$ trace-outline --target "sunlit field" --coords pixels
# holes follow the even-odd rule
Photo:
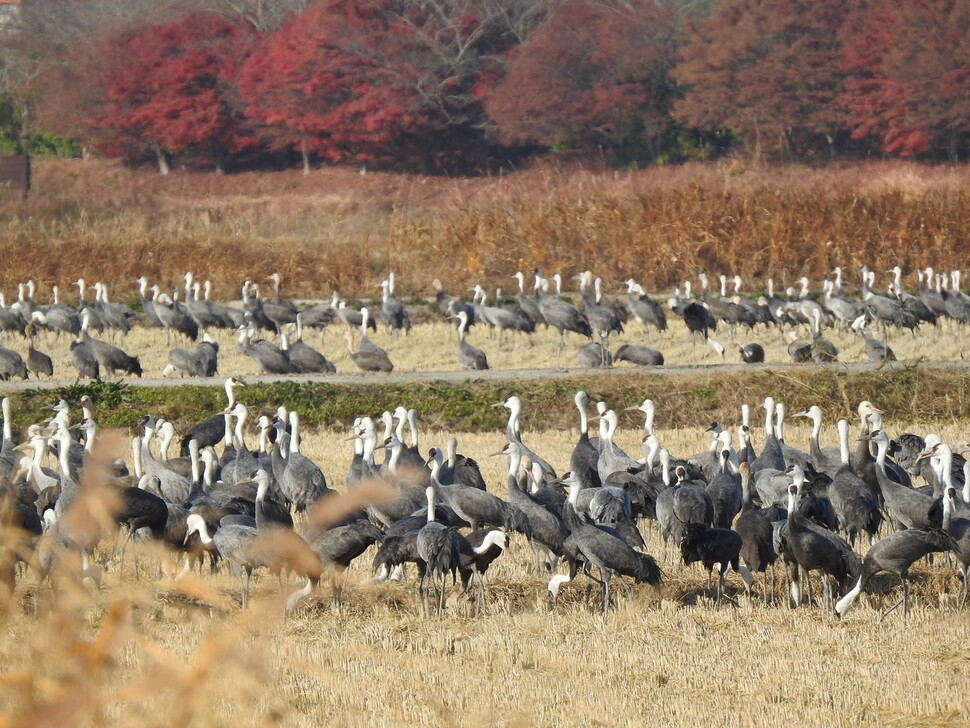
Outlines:
[[[767,364],[793,363],[785,336],[790,329],[757,327],[752,331],[743,326],[734,331],[723,325],[710,335],[727,349],[723,358],[699,336],[693,339],[681,320],[668,310],[668,331],[645,330],[635,321],[627,322],[624,333],[612,335],[608,347],[614,354],[622,343],[649,346],[663,353],[666,366],[740,364],[739,345],[758,342],[765,348]],[[469,332],[467,341],[485,352],[491,369],[579,369],[577,350],[589,340],[568,332],[561,353],[557,331],[541,327],[531,336],[507,331],[503,336],[480,325]],[[386,350],[394,366],[394,373],[453,371],[462,369],[457,358],[458,340],[454,328],[446,321],[433,318],[428,323],[416,324],[409,334],[399,334],[380,327],[377,333],[369,332],[369,339]],[[938,326],[925,325],[915,333],[891,329],[887,340],[879,331],[871,334],[887,342],[900,362],[962,362],[970,355],[970,341],[963,328],[948,321]],[[160,378],[172,347],[195,349],[196,344],[181,336],[156,329],[135,326],[127,336],[109,332],[98,336],[139,358],[145,378]],[[350,358],[346,338],[347,327],[338,320],[322,331],[304,330],[304,341],[324,354],[337,367],[337,375],[354,375],[380,382],[382,374],[362,373]],[[233,331],[214,331],[210,333],[220,345],[218,373],[222,376],[258,375],[259,367],[240,350]],[[72,382],[79,376],[69,361],[70,338],[45,332],[38,335],[33,345],[53,358],[55,379]],[[832,328],[823,335],[837,347],[841,364],[868,361],[861,337]],[[26,357],[28,343],[18,337],[8,336],[4,344]],[[803,339],[811,339],[807,326],[794,330]],[[260,333],[278,346],[279,338],[273,333]],[[616,362],[617,370],[635,366],[628,362]],[[357,330],[353,346],[357,348],[360,338]]]
[[[486,397],[523,396],[523,441],[563,473],[579,434],[572,397],[577,385],[621,412],[617,443],[634,457],[642,456],[643,415],[622,409],[644,397],[657,397],[656,432],[672,454],[685,457],[708,449],[712,418],[735,431],[744,400],[752,407],[756,449],[761,449],[761,397],[778,394],[789,401],[786,442],[807,449],[809,431],[793,411],[813,402],[826,411],[822,445],[835,445],[835,424],[865,398],[884,408],[888,434],[936,432],[953,446],[970,438],[964,363],[970,353],[966,327],[949,321],[910,331],[870,331],[894,350],[897,364],[869,364],[861,337],[835,328],[822,333],[838,350],[837,364],[791,366],[787,335],[810,338],[808,328],[719,329],[710,333],[726,350],[723,359],[668,309],[668,331],[645,330],[632,319],[608,343],[649,345],[665,355],[665,367],[640,369],[618,362],[608,375],[580,367],[576,352],[587,340],[540,327],[533,336],[472,328],[467,341],[486,352],[494,379],[459,374],[456,328],[433,311],[435,277],[456,297],[468,299],[475,283],[513,295],[516,270],[564,274],[564,294],[578,303],[572,275],[588,268],[604,279],[606,295],[623,300],[625,278],[634,277],[660,302],[697,274],[741,274],[745,295],[758,295],[772,275],[777,291],[808,274],[814,292],[835,264],[843,267],[851,296],[863,264],[877,271],[879,293],[885,290],[887,268],[900,264],[905,288],[915,292],[915,267],[958,268],[970,227],[966,170],[895,163],[822,170],[763,167],[742,162],[626,171],[580,169],[552,160],[517,173],[470,179],[410,177],[346,169],[222,176],[177,171],[168,176],[96,160],[38,162],[31,200],[0,198],[0,289],[12,304],[19,282],[34,278],[42,305],[56,283],[64,302],[77,302],[76,278],[109,283],[112,300],[136,303],[134,279],[143,274],[166,290],[188,271],[215,284],[214,297],[238,305],[239,285],[248,277],[268,293],[267,274],[281,272],[284,296],[309,304],[335,292],[374,305],[378,282],[394,270],[415,324],[410,334],[369,333],[395,364],[391,375],[360,372],[350,357],[344,324],[304,332],[304,340],[335,363],[337,374],[310,377],[329,386],[268,384],[228,330],[209,332],[220,345],[218,376],[199,387],[137,389],[113,384],[133,378],[104,374],[110,385],[80,388],[69,358],[70,337],[39,331],[33,345],[53,357],[54,381],[0,382],[15,404],[12,419],[21,430],[64,395],[77,422],[79,394],[93,393],[107,455],[130,459],[129,439],[141,429],[110,429],[149,414],[168,417],[183,435],[190,423],[219,411],[224,377],[241,375],[251,386],[236,393],[250,408],[246,443],[255,448],[255,418],[275,413],[272,391],[308,412],[301,446],[340,494],[352,455],[350,420],[400,406],[421,408],[421,450],[458,438],[460,451],[479,461],[490,491],[506,497],[505,435]],[[181,562],[162,549],[129,543],[100,521],[107,508],[95,498],[85,514],[102,529],[94,559],[101,581],[78,579],[80,565],[67,556],[45,581],[34,567],[19,569],[13,594],[0,590],[0,726],[157,726],[290,725],[737,726],[964,726],[970,722],[970,619],[958,608],[962,586],[951,558],[915,563],[909,614],[879,615],[901,595],[896,579],[883,573],[842,621],[818,605],[790,608],[781,567],[747,593],[738,574],[728,574],[726,597],[716,605],[702,566],[682,567],[676,545],[665,545],[652,521],[640,521],[640,531],[663,571],[662,586],[633,585],[630,599],[614,578],[610,613],[603,616],[584,576],[564,585],[555,605],[548,599],[548,577],[521,533],[491,568],[483,613],[450,582],[443,616],[424,615],[413,566],[402,581],[372,581],[374,546],[352,563],[338,608],[329,577],[284,618],[285,598],[304,582],[256,569],[247,609],[229,569],[196,568],[176,581]],[[146,381],[160,378],[172,347],[195,348],[185,337],[138,324],[127,334],[96,334],[140,359]],[[750,342],[766,348],[766,366],[743,365],[737,347]],[[1,344],[26,357],[27,340],[7,333]],[[474,418],[467,403],[483,402],[491,417]],[[323,389],[345,409],[325,412]],[[347,412],[364,399],[377,411]]]
[[[896,601],[900,590],[893,577],[876,578],[874,591],[841,621],[815,607],[784,607],[782,571],[777,571],[777,604],[766,605],[760,577],[749,596],[736,576],[729,574],[727,598],[715,607],[702,567],[683,568],[647,521],[640,530],[664,572],[663,587],[635,586],[632,600],[614,587],[614,606],[607,618],[584,599],[585,579],[564,585],[558,604],[551,606],[531,549],[518,533],[490,571],[485,614],[475,617],[470,603],[451,588],[444,617],[422,617],[413,567],[403,582],[368,583],[373,548],[353,563],[340,609],[333,606],[328,581],[284,620],[282,597],[300,585],[256,571],[249,609],[240,611],[238,583],[225,569],[212,575],[207,568],[174,583],[175,564],[164,554],[129,547],[121,574],[112,536],[104,538],[95,558],[105,569],[100,589],[60,577],[58,594],[27,570],[5,607],[0,652],[5,697],[0,707],[6,725],[110,724],[115,725],[318,725],[324,721],[342,725],[590,725],[676,725],[729,719],[738,725],[962,725],[969,718],[966,699],[969,622],[957,606],[961,587],[952,564],[943,559],[914,565],[911,610],[905,621],[898,609],[880,622],[879,611]],[[339,491],[352,454],[346,432],[306,431],[302,451],[320,465]],[[504,444],[503,433],[458,433],[459,450],[479,460],[491,491],[505,496],[505,458],[489,456]],[[577,432],[523,432],[523,441],[564,471]],[[688,455],[706,448],[709,435],[700,431],[668,430],[658,421],[658,434],[675,455]],[[631,454],[638,454],[642,423],[628,412],[616,441]],[[786,431],[788,443],[807,447],[807,429],[794,423]],[[450,432],[423,432],[421,446],[441,445]],[[950,443],[965,438],[966,423],[939,432]],[[834,444],[831,428],[823,433],[824,444]]]

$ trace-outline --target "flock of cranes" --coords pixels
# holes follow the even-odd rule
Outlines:
[[[866,400],[858,405],[858,433],[845,418],[837,423],[838,447],[822,447],[823,411],[817,405],[794,415],[811,420],[812,430],[804,451],[785,439],[786,406],[765,397],[763,433],[759,436],[746,405],[736,426],[713,422],[708,447],[696,453],[672,453],[663,445],[650,398],[629,409],[643,416],[642,452],[628,454],[616,443],[620,413],[599,401],[591,418],[587,393],[575,393],[579,436],[573,448],[540,454],[521,426],[523,402],[515,395],[498,404],[509,411],[503,443],[494,448],[507,462],[506,483],[489,483],[475,459],[460,453],[456,437],[445,437],[444,447],[422,447],[418,411],[399,406],[376,417],[362,415],[353,422],[346,473],[327,473],[304,452],[305,439],[297,412],[253,413],[239,398],[239,381],[226,380],[227,407],[181,434],[181,456],[170,452],[178,436],[172,424],[146,414],[126,458],[98,455],[102,440],[90,398],[81,399],[79,420],[66,401],[55,403],[51,419],[14,432],[10,400],[4,398],[0,474],[2,517],[0,572],[11,591],[25,563],[42,579],[59,569],[83,584],[98,585],[103,573],[96,557],[118,547],[111,530],[98,520],[77,515],[96,501],[129,539],[156,543],[180,578],[198,562],[224,563],[239,580],[241,604],[248,605],[252,572],[264,569],[286,583],[298,579],[283,600],[289,613],[330,578],[333,602],[340,605],[350,562],[370,552],[372,581],[407,580],[406,566],[412,564],[423,612],[442,614],[452,593],[467,595],[479,613],[486,609],[489,567],[510,550],[532,549],[534,572],[553,604],[573,580],[587,578],[586,599],[598,587],[597,611],[607,612],[616,599],[612,585],[618,583],[628,595],[638,583],[662,589],[666,575],[701,562],[714,603],[733,599],[743,590],[766,604],[817,604],[826,612],[845,615],[876,574],[885,570],[900,580],[903,615],[910,609],[910,570],[934,553],[962,579],[959,607],[965,606],[970,565],[970,461],[962,459],[970,444],[948,444],[936,433],[887,435],[882,411]],[[647,554],[646,531],[661,538],[663,554]],[[775,568],[783,570],[787,589],[779,597]],[[728,585],[732,572],[741,583]]]
[[[940,275],[929,268],[918,270],[915,294],[902,288],[902,270],[893,268],[884,293],[875,292],[876,272],[862,267],[859,297],[850,297],[844,288],[841,268],[824,279],[821,295],[810,295],[808,278],[777,296],[769,278],[766,294],[756,298],[742,295],[740,276],[719,276],[720,292],[712,292],[708,275],[699,274],[700,295],[694,295],[691,281],[684,281],[666,300],[650,295],[632,278],[624,282],[626,293],[613,297],[604,296],[602,279],[587,271],[574,276],[578,287],[571,301],[564,296],[562,276],[516,272],[517,293],[509,298],[498,291],[491,301],[483,287],[476,285],[469,300],[448,296],[439,280],[433,281],[436,313],[453,321],[458,331],[457,363],[469,370],[489,369],[489,353],[468,340],[484,327],[496,331],[500,344],[515,334],[531,340],[538,327],[550,328],[559,333],[556,364],[563,367],[567,333],[589,340],[576,350],[576,362],[585,367],[605,367],[624,361],[645,367],[665,364],[664,353],[654,346],[626,342],[611,351],[610,338],[634,335],[633,323],[651,335],[667,330],[667,315],[681,316],[693,339],[706,342],[722,358],[727,348],[712,335],[726,329],[732,341],[741,326],[764,340],[784,337],[791,361],[835,361],[840,353],[824,333],[832,327],[857,335],[869,360],[879,362],[896,358],[886,341],[891,331],[941,325],[941,321],[970,322],[970,298],[960,290],[960,271]],[[307,329],[323,329],[332,324],[343,325],[350,359],[363,372],[390,372],[395,367],[387,351],[367,338],[378,322],[392,332],[409,333],[414,313],[396,295],[393,272],[379,284],[380,296],[370,307],[352,308],[337,294],[313,306],[299,306],[282,296],[280,274],[270,275],[271,295],[261,296],[257,285],[247,280],[242,284],[238,303],[219,303],[211,300],[211,284],[186,273],[180,285],[167,291],[141,277],[137,281],[140,312],[109,297],[107,285],[76,280],[77,302],[65,303],[57,285],[52,287],[49,301],[40,303],[33,280],[18,286],[17,300],[8,305],[0,292],[0,334],[8,337],[0,346],[0,380],[37,376],[96,379],[104,375],[143,375],[141,360],[116,344],[136,325],[163,331],[170,351],[162,376],[208,377],[219,373],[219,330],[235,331],[235,343],[261,374],[333,374],[337,369],[329,357],[303,340]],[[54,371],[52,357],[34,346],[40,332],[49,332],[50,346],[69,346],[73,372]],[[758,363],[765,361],[765,345],[750,341],[737,347],[741,362]],[[24,354],[10,344],[19,333],[27,341]],[[519,359],[528,366],[526,348]]]

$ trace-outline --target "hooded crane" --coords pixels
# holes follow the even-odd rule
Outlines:
[[[426,580],[429,576],[433,584],[439,588],[436,612],[440,617],[444,609],[445,599],[445,574],[457,567],[460,558],[454,531],[435,520],[435,503],[436,495],[434,486],[428,486],[426,490],[427,502],[427,524],[417,532],[415,544],[419,562],[419,589],[425,614],[429,614],[428,603],[428,591]]]
[[[328,494],[329,490],[325,476],[319,467],[308,458],[297,451],[286,428],[286,423],[277,416],[273,424],[277,432],[277,436],[272,458],[274,475],[283,494],[299,513],[303,511]]]
[[[700,561],[708,572],[708,589],[710,589],[711,575],[716,568],[719,577],[716,592],[715,603],[719,605],[723,590],[726,571],[730,568],[741,574],[746,590],[750,589],[753,578],[750,571],[740,563],[740,554],[743,544],[743,539],[739,534],[729,528],[716,528],[696,523],[689,523],[684,525],[684,533],[680,546],[681,554],[684,564],[688,566],[696,562]]]
[[[129,355],[117,347],[90,336],[89,331],[91,316],[90,311],[85,310],[81,312],[82,327],[81,339],[91,350],[103,370],[113,374],[120,370],[126,373],[142,376],[142,369],[138,358]]]
[[[631,576],[637,584],[644,582],[659,587],[662,578],[660,570],[652,556],[635,551],[612,529],[585,521],[577,512],[575,506],[579,494],[580,482],[571,472],[563,477],[563,483],[569,485],[570,497],[564,508],[564,521],[581,556],[588,564],[597,568],[600,573],[600,579],[594,579],[587,568],[586,573],[602,586],[602,608],[604,615],[608,613],[610,595],[608,586],[613,575]],[[554,599],[563,583],[570,581],[574,573],[567,575],[554,575],[547,588]],[[631,589],[621,581],[629,595]]]
[[[778,557],[773,545],[774,530],[773,525],[767,516],[765,509],[755,507],[752,501],[750,467],[746,459],[743,459],[739,465],[742,493],[742,509],[735,519],[732,528],[742,537],[742,547],[739,555],[751,572],[759,572],[767,576],[767,570],[771,567],[771,596],[774,601],[774,564]],[[768,592],[766,587],[763,594],[767,602]]]
[[[821,570],[825,602],[831,603],[831,590],[828,577],[833,577],[841,588],[846,589],[861,568],[858,557],[844,540],[827,530],[813,523],[799,512],[797,504],[805,480],[804,471],[796,465],[791,468],[793,481],[789,488],[788,511],[786,523],[780,533],[784,543],[783,550],[800,569],[798,583],[792,585],[792,596],[796,605],[800,603],[801,589],[801,571],[808,575],[815,570]]]
[[[241,603],[243,610],[247,607],[252,570],[262,564],[254,555],[254,545],[258,538],[258,533],[255,527],[240,525],[227,525],[219,527],[211,537],[206,522],[200,514],[194,513],[188,515],[186,539],[193,533],[198,533],[205,546],[214,546],[220,556],[228,562],[233,573],[241,581]]]
[[[392,372],[393,364],[385,350],[369,341],[366,331],[370,319],[368,309],[364,306],[361,310],[361,341],[358,351],[353,351],[351,330],[347,332],[347,342],[349,354],[356,365],[363,371]]]
[[[517,443],[511,442],[506,444],[502,451],[508,458],[508,471],[507,478],[509,502],[519,508],[528,518],[531,535],[530,542],[537,555],[544,559],[547,570],[551,572],[555,570],[562,552],[563,543],[569,534],[561,519],[549,511],[519,487],[518,474],[522,464],[522,449]]]
[[[458,320],[458,330],[459,346],[457,355],[459,363],[467,370],[488,370],[489,366],[486,354],[481,350],[467,343],[466,338],[466,334],[468,323],[468,314],[464,311],[460,311],[453,317]]]
[[[882,613],[881,618],[886,616],[902,603],[904,619],[908,613],[908,601],[910,589],[908,570],[917,561],[932,553],[943,552],[957,549],[957,545],[951,536],[943,532],[933,530],[907,529],[890,535],[873,545],[867,553],[861,569],[861,574],[856,584],[836,605],[836,613],[843,618],[856,599],[873,576],[882,571],[888,571],[896,575],[903,587],[903,595],[894,606]]]
[[[484,525],[522,532],[528,539],[531,535],[530,525],[526,515],[517,507],[486,491],[460,484],[442,485],[438,479],[439,461],[442,453],[435,447],[428,462],[431,467],[431,482],[438,496],[462,519],[471,525],[473,531]]]
[[[958,562],[958,571],[962,576],[963,583],[960,604],[961,611],[965,606],[970,590],[970,537],[970,518],[958,514],[955,487],[948,485],[945,489],[943,497],[943,511],[942,530],[952,538],[954,543],[954,549]]]
[[[207,447],[216,445],[222,440],[225,433],[225,419],[224,410],[191,426],[186,432],[180,443],[180,453],[183,457],[189,453],[189,443],[193,440],[197,440],[201,449]],[[225,380],[223,387],[226,395],[227,403],[226,411],[231,411],[236,403],[235,389],[246,386],[242,380],[234,377],[230,377]]]

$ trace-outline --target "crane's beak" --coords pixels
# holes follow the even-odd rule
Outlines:
[[[928,458],[932,456],[935,448],[931,448],[929,449],[925,449],[919,453],[916,459],[917,463],[924,459]]]

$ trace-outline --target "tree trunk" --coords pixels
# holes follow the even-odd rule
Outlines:
[[[302,165],[302,169],[304,174],[308,174],[311,172],[310,155],[304,145],[301,149]]]
[[[154,143],[150,146],[156,155],[160,175],[166,175],[170,173],[170,168],[166,152],[157,144]]]

